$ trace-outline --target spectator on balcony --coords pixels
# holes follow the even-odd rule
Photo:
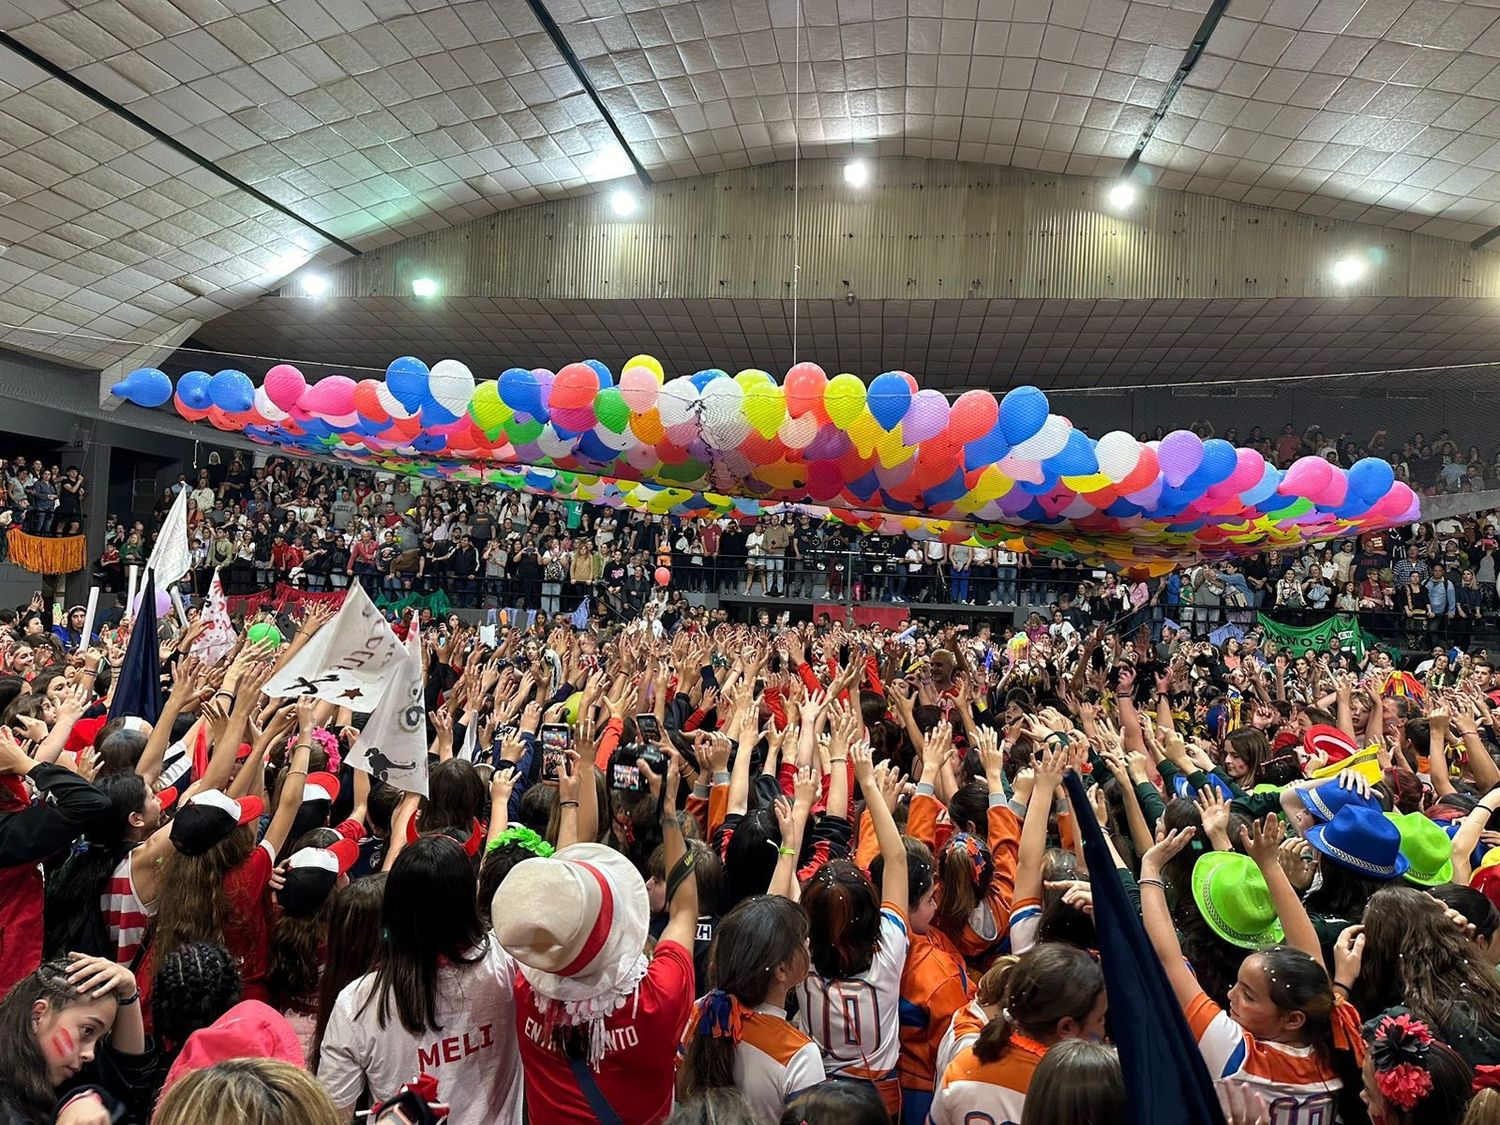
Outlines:
[[[82,528],[82,505],[85,495],[84,478],[77,466],[68,466],[58,486],[58,499],[56,529],[59,535],[75,535],[80,533]]]
[[[1420,558],[1419,547],[1415,542],[1407,546],[1405,557],[1396,561],[1393,568],[1393,578],[1398,588],[1404,588],[1408,585],[1410,576],[1414,573],[1422,583],[1429,578],[1431,572],[1427,563]]]
[[[27,529],[38,535],[48,535],[52,533],[58,502],[57,489],[50,469],[43,469],[38,476],[34,477],[27,486],[27,496],[31,510],[31,526]]]

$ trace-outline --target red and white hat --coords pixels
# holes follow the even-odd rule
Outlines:
[[[1311,757],[1326,755],[1329,764],[1341,761],[1358,753],[1359,748],[1353,739],[1344,731],[1326,724],[1320,724],[1309,727],[1303,738],[1304,751]]]
[[[526,859],[510,871],[492,899],[491,918],[496,938],[520,965],[520,970],[542,999],[560,1004],[566,1024],[576,1024],[607,1015],[630,998],[646,967],[643,951],[648,929],[649,902],[644,881],[632,862],[614,849],[594,843],[578,843],[556,852],[553,856]]]
[[[302,800],[304,804],[315,801],[326,801],[331,803],[337,799],[341,790],[340,783],[334,774],[320,770],[306,776]]]
[[[346,874],[359,859],[358,844],[346,838],[338,840],[325,848],[313,847],[302,848],[291,856],[285,866],[285,885],[276,894],[277,901],[286,915],[296,918],[307,918],[316,914],[336,885],[339,876]]]
[[[227,838],[237,827],[257,821],[264,812],[263,802],[259,797],[247,796],[235,800],[219,790],[205,790],[193,796],[177,814],[171,825],[170,839],[178,851],[191,856],[202,855]]]

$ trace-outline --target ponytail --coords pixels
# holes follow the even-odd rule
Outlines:
[[[941,895],[934,921],[937,927],[950,937],[956,938],[962,931],[972,913],[983,901],[993,880],[994,869],[993,860],[987,847],[978,837],[967,833],[959,833],[951,837],[942,852],[939,860]]]
[[[1103,970],[1087,953],[1075,947],[1054,943],[1044,943],[1036,946],[1020,957],[1006,977],[1001,1012],[984,1027],[974,1047],[975,1054],[981,1063],[994,1062],[1001,1056],[1017,1033],[1045,1042],[1056,1038],[1056,1026],[1063,1019],[1071,1018],[1082,1024],[1093,1010],[1105,988]]]
[[[1279,1009],[1300,1011],[1304,1015],[1303,1035],[1305,1043],[1318,1051],[1343,1084],[1337,1099],[1340,1118],[1347,1121],[1361,1120],[1362,1103],[1364,1047],[1355,1010],[1335,994],[1331,980],[1323,964],[1305,952],[1288,946],[1275,946],[1257,952],[1268,981],[1268,997]]]

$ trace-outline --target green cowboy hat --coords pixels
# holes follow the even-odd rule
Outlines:
[[[1400,831],[1400,852],[1409,860],[1410,866],[1403,876],[1408,882],[1421,886],[1434,886],[1449,882],[1453,876],[1452,851],[1452,840],[1440,826],[1419,811],[1405,814],[1387,813],[1387,817]]]
[[[1272,903],[1266,882],[1252,858],[1239,853],[1216,851],[1204,855],[1196,861],[1192,873],[1192,890],[1194,899],[1204,919],[1215,933],[1233,945],[1248,949],[1258,949],[1278,944],[1284,940],[1284,931]]]

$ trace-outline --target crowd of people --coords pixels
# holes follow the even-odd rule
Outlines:
[[[754,520],[681,518],[484,489],[466,484],[385,474],[338,464],[273,457],[255,467],[239,452],[224,460],[215,452],[207,464],[165,490],[150,517],[109,517],[96,575],[105,590],[123,592],[151,552],[151,531],[186,490],[194,589],[201,597],[216,570],[228,595],[243,596],[284,583],[313,592],[337,591],[356,581],[387,601],[441,592],[451,606],[572,613],[587,597],[593,612],[624,620],[667,598],[681,612],[713,595],[744,606],[763,597],[823,603],[873,603],[1020,609],[1027,628],[1059,622],[1149,625],[1156,640],[1169,622],[1203,638],[1227,625],[1245,627],[1261,612],[1293,626],[1315,624],[1337,613],[1358,619],[1366,631],[1409,653],[1495,642],[1500,590],[1500,511],[1453,517],[1295,552],[1272,551],[1231,562],[1191,564],[1160,578],[1127,579],[1075,562],[1007,549],[927,542],[871,533],[793,509]]]
[[[83,527],[83,506],[86,495],[86,482],[78,466],[45,465],[42,459],[0,458],[0,528],[16,527],[29,534],[41,536],[72,536],[81,534]]]
[[[128,626],[83,637],[82,608],[53,624],[41,602],[0,614],[0,1043],[0,1122],[322,1125],[368,1111],[373,1121],[523,1122],[1112,1125],[1211,1083],[1232,1125],[1500,1123],[1500,683],[1483,648],[1438,653],[1410,675],[1385,650],[1286,649],[1256,625],[1217,641],[1176,620],[1105,626],[1063,597],[1051,623],[1001,631],[984,618],[863,628],[825,608],[814,622],[736,624],[697,608],[583,622],[558,611],[488,627],[423,612],[395,622],[421,638],[429,779],[421,797],[347,764],[366,717],[312,697],[268,697],[267,681],[320,637],[335,609],[315,602],[299,620],[238,620],[233,648],[213,665],[200,651],[206,617],[160,621],[161,714],[119,713]],[[1158,958],[1167,988],[1150,1008],[1108,966],[1134,932]],[[1181,1072],[1129,1085],[1123,1062],[1178,1029],[1197,1049]]]

